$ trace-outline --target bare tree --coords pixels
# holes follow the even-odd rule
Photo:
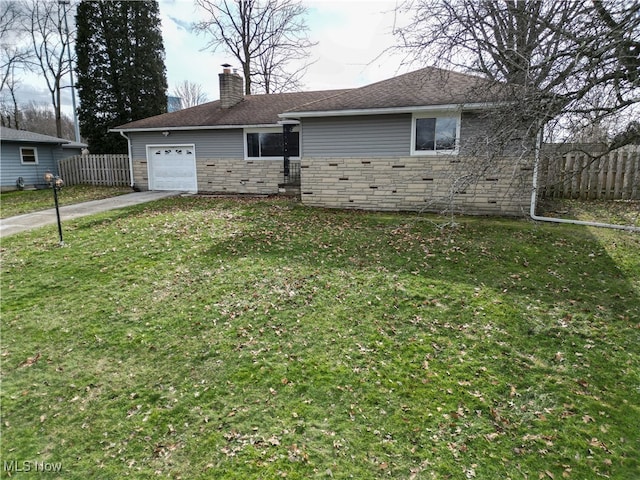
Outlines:
[[[74,139],[74,124],[72,119],[63,113],[61,116],[62,134],[58,136],[57,131],[56,114],[49,105],[42,103],[37,103],[32,101],[21,107],[19,114],[21,118],[22,126],[25,130],[66,139]]]
[[[14,65],[10,68],[8,76],[5,80],[2,92],[2,97],[0,97],[0,124],[9,128],[20,129],[21,125],[21,118],[16,93],[17,86],[16,73],[16,66]],[[5,93],[7,90],[10,98],[10,104],[7,100]]]
[[[314,45],[307,36],[308,27],[304,19],[306,8],[300,2],[293,0],[196,0],[196,4],[210,17],[195,25],[195,29],[210,36],[208,47],[215,51],[220,46],[224,47],[240,62],[245,80],[245,94],[253,93],[253,84],[265,93],[294,90],[299,88],[300,80],[308,65],[292,67],[291,65],[308,57],[310,48]]]
[[[25,3],[28,14],[24,26],[31,36],[34,59],[31,63],[31,68],[35,71],[41,73],[46,82],[51,98],[51,103],[55,112],[56,132],[58,137],[62,136],[61,93],[64,87],[63,78],[68,75],[71,67],[66,52],[69,41],[63,22],[65,4],[54,0],[29,0]]]
[[[181,108],[189,108],[204,103],[208,101],[206,93],[203,91],[203,87],[199,84],[193,83],[187,80],[186,80],[174,87],[172,95],[181,99]]]
[[[497,81],[505,81],[520,87],[513,91],[516,101],[504,114],[513,119],[513,115],[536,130],[550,118],[564,117],[566,122],[590,120],[598,125],[638,106],[640,96],[640,4],[623,0],[593,1],[488,0],[481,2],[465,0],[408,0],[399,9],[413,15],[413,21],[395,32],[400,43],[399,48],[407,54],[407,60],[432,63],[478,73]],[[637,140],[637,130],[629,123],[618,127],[609,147],[614,148]]]
[[[491,171],[491,177],[510,177],[514,192],[528,191],[526,181],[531,182],[531,160],[542,132],[548,138],[571,140],[578,138],[597,138],[608,143],[594,150],[584,168],[618,147],[639,141],[640,124],[636,121],[640,98],[640,3],[623,0],[588,0],[579,2],[567,0],[405,0],[398,9],[401,18],[407,13],[412,20],[394,31],[398,41],[398,49],[405,53],[405,62],[436,65],[444,68],[478,74],[493,81],[488,88],[500,89],[507,100],[482,114],[486,132],[466,142],[464,158],[450,168],[451,188],[449,211],[458,210],[456,191],[474,195],[475,186]]]
[[[0,3],[0,90],[4,90],[8,81],[12,81],[14,89],[16,84],[15,72],[16,68],[22,68],[29,56],[29,49],[24,43],[24,30],[20,27],[24,12],[20,4],[16,1],[4,1]]]
[[[262,47],[258,54],[253,68],[254,82],[265,94],[299,90],[302,85],[302,78],[312,62],[309,61],[309,49],[315,44],[306,39],[302,39],[299,34],[308,30],[304,17],[306,10],[302,5],[282,5],[275,8],[273,14],[268,20],[261,33],[260,43]]]

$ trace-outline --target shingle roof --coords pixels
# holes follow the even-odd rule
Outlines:
[[[505,84],[500,84],[480,77],[429,67],[362,87],[296,107],[288,112],[308,112],[380,109],[418,106],[455,105],[467,103],[483,103],[504,100],[508,94]]]
[[[262,95],[248,95],[239,103],[227,109],[221,108],[219,100],[201,105],[132,122],[113,128],[117,130],[154,129],[188,127],[213,127],[255,125],[273,125],[281,118],[278,114],[291,113],[294,118],[296,113],[378,109],[406,107],[495,102],[504,99],[507,91],[506,84],[499,84],[480,77],[428,67],[356,89],[332,90]]]
[[[345,90],[331,90],[327,91],[318,91],[245,96],[241,102],[227,109],[221,108],[219,100],[178,111],[159,115],[128,123],[114,128],[118,130],[182,127],[264,125],[276,124],[280,120],[278,114],[300,105],[345,92]]]
[[[63,144],[72,143],[68,140],[27,131],[17,130],[1,126],[0,127],[0,141],[6,141],[28,143],[40,143]]]

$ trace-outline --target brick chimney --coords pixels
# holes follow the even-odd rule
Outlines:
[[[219,83],[221,107],[224,109],[230,108],[243,100],[244,94],[244,85],[243,78],[234,71],[233,74],[229,64],[223,64],[223,73],[219,74]]]

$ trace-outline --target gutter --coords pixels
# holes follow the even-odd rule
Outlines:
[[[269,123],[267,124],[248,124],[226,125],[216,125],[194,126],[174,126],[152,127],[130,128],[123,128],[125,129],[117,128],[109,129],[109,132],[119,133],[122,132],[162,132],[167,131],[171,132],[176,131],[212,130],[225,130],[234,129],[255,128],[278,127],[278,123]]]
[[[132,152],[131,141],[129,137],[123,132],[125,131],[119,131],[120,135],[126,139],[127,140],[128,150],[129,164],[130,182],[130,186],[133,190],[135,184],[134,179],[133,167],[132,158]]]
[[[478,110],[485,110],[494,107],[504,105],[508,105],[512,102],[479,102],[475,103],[444,104],[440,105],[422,105],[353,109],[313,111],[291,111],[278,114],[279,117],[284,119],[293,118],[326,117],[349,116],[378,115],[429,112],[450,112]]]
[[[623,230],[634,232],[640,232],[640,227],[637,227],[629,225],[623,225],[595,222],[540,216],[535,214],[537,199],[537,186],[540,156],[542,141],[542,129],[540,129],[536,143],[533,176],[530,209],[530,216],[533,220],[540,221],[564,224],[574,224],[576,225]]]

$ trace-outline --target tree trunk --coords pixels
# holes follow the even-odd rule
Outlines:
[[[245,95],[251,95],[251,77],[250,73],[251,71],[250,60],[248,60],[242,63],[243,71],[245,82]]]
[[[56,135],[58,138],[62,138],[62,129],[61,106],[61,88],[58,82],[55,94],[54,105],[55,114],[56,130]]]

